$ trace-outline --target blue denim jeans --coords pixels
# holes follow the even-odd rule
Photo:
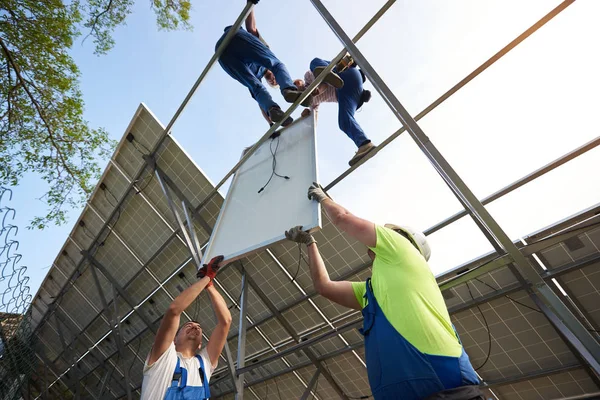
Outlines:
[[[357,68],[352,67],[339,74],[344,82],[344,86],[340,89],[336,89],[339,109],[338,112],[338,121],[339,127],[358,147],[370,141],[356,120],[354,116],[359,104],[360,99],[363,91],[363,84],[362,77]],[[326,66],[331,62],[318,58],[314,58],[310,64],[310,70],[314,72],[314,69],[319,66]]]
[[[261,81],[267,69],[274,74],[281,90],[289,88],[297,89],[284,64],[278,60],[271,50],[256,37],[243,29],[239,29],[219,59],[219,63],[226,73],[249,89],[252,96],[258,103],[262,110],[267,113],[270,108],[277,105],[273,100],[267,89]],[[224,33],[217,43],[215,48],[218,47],[231,27],[226,27]]]

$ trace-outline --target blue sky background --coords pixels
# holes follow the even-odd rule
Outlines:
[[[479,198],[484,197],[599,135],[597,119],[600,59],[596,50],[600,27],[593,18],[600,12],[600,2],[577,2],[420,122],[424,130]],[[398,1],[358,45],[411,114],[415,115],[560,2],[547,0],[444,1],[440,0]],[[113,139],[120,140],[139,103],[143,101],[166,126],[211,55],[224,27],[232,23],[246,3],[239,0],[193,1],[192,32],[159,32],[147,1],[137,1],[126,25],[115,32],[116,47],[106,56],[94,56],[91,42],[75,44],[72,53],[82,72],[81,86],[86,104],[85,116],[93,127],[105,126]],[[355,213],[378,223],[391,222],[409,225],[424,230],[459,210],[460,205],[406,133],[332,190],[332,196]],[[241,149],[259,139],[268,127],[246,89],[226,75],[217,64],[210,73],[173,129],[175,137],[215,183],[237,162]],[[596,149],[488,207],[513,240],[598,202],[600,152]],[[331,58],[342,48],[308,0],[262,0],[256,8],[257,26],[277,56],[284,61],[293,77],[302,77],[312,57]],[[68,235],[81,210],[71,210],[71,223],[37,232],[24,229],[35,215],[43,214],[46,206],[37,199],[45,192],[37,177],[29,176],[15,190],[11,206],[16,208],[22,264],[29,267],[31,293],[35,293]],[[492,249],[470,220],[464,219],[429,237],[433,251],[431,265],[436,275]],[[327,104],[320,107],[318,131],[319,172],[324,185],[344,171],[355,150],[353,143],[337,128],[337,105]],[[374,96],[356,117],[376,145],[401,126],[369,84]],[[323,2],[352,37],[385,2],[381,1],[327,0]],[[279,93],[272,91],[276,101],[285,104]]]

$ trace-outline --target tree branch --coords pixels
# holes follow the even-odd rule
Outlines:
[[[109,2],[106,8],[101,12],[96,15],[92,24],[90,28],[90,31],[82,41],[82,45],[88,37],[94,32],[98,32],[97,31],[96,25],[98,24],[100,17],[101,17],[108,12],[109,12],[113,4],[113,0],[109,0]]]
[[[38,114],[43,122],[48,132],[49,138],[57,153],[57,155],[63,167],[68,173],[73,178],[77,181],[76,176],[68,165],[59,147],[54,140],[54,135],[49,123],[46,119],[43,111],[37,100],[30,91],[26,84],[25,80],[21,75],[19,67],[14,60],[10,51],[0,36],[0,46],[5,54],[23,88],[34,105]]]

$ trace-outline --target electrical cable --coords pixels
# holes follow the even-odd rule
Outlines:
[[[303,256],[302,252],[301,243],[298,243],[298,250],[299,254],[298,259],[298,263],[296,271],[291,281],[293,283],[296,279],[300,269],[302,259],[303,261]]]
[[[279,400],[281,400],[281,395],[277,380],[277,377],[275,377],[274,380],[278,394],[278,396]]]
[[[82,226],[82,230],[87,237],[93,240],[95,239],[95,238],[87,228],[85,225],[80,225]]]
[[[133,356],[132,361],[129,367],[128,371],[128,375],[132,374],[131,373],[131,370],[134,364],[136,357],[137,353],[138,354],[141,347],[142,337],[138,337],[138,345],[136,351]]]
[[[114,207],[116,207],[118,203],[118,199],[116,197],[113,193],[105,184],[104,186],[104,191],[105,199]],[[110,200],[108,198],[106,194],[107,192],[111,194],[111,195],[114,199],[116,204],[112,204],[114,203]]]
[[[130,142],[132,143],[134,147],[140,154],[145,155],[149,155],[151,152],[143,143],[139,142],[139,143],[144,149],[147,153],[143,153],[136,144],[137,140],[133,139]]]
[[[487,363],[489,359],[491,354],[492,340],[491,332],[486,318],[484,314],[479,305],[476,305],[476,306],[480,313],[485,324],[487,332],[488,332],[488,349],[486,358],[480,366],[474,369],[476,372],[480,369]],[[466,285],[468,290],[471,297],[473,301],[475,300],[468,282],[467,280]]]
[[[303,260],[308,267],[309,265],[309,263],[304,256],[304,253],[302,252],[301,243],[298,243],[298,250],[299,252],[297,269],[291,281],[292,282],[294,282],[298,276],[301,264],[301,263]]]
[[[504,296],[504,297],[515,303],[533,311],[540,313],[542,313],[542,311],[538,309],[534,308],[514,299],[511,297],[507,295]],[[495,291],[497,292],[501,289],[497,288],[496,288],[482,280],[476,277],[474,279],[490,288]]]
[[[272,171],[270,176],[268,180],[264,186],[258,190],[259,195],[267,187],[275,175],[276,176],[286,180],[290,180],[290,177],[286,175],[281,175],[276,172],[277,161],[276,156],[278,150],[279,144],[279,135],[272,138],[269,146],[272,157]],[[276,138],[277,140],[275,150],[273,150],[273,141],[274,143]]]
[[[312,399],[315,400],[317,399],[316,395],[318,390],[318,385],[321,374],[320,373],[317,377],[315,384],[315,387],[313,391],[312,389]]]
[[[269,380],[265,381],[265,395],[264,400],[267,400],[268,398],[268,390],[269,388],[268,381]]]
[[[143,187],[137,189],[136,194],[137,195],[143,192],[148,186],[153,179],[155,174],[156,168],[153,168],[150,174],[144,177],[135,181],[134,180],[134,184],[137,184],[138,182],[146,180],[149,176],[149,178]]]

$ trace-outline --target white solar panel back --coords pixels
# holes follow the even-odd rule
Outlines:
[[[280,136],[271,139],[262,144],[257,150],[240,168],[234,177],[204,256],[203,263],[218,255],[224,255],[226,260],[235,260],[285,239],[284,231],[296,225],[302,225],[305,230],[312,230],[321,226],[320,208],[317,202],[311,201],[307,198],[307,189],[317,178],[316,146],[314,117],[310,116],[297,121],[282,131]]]

